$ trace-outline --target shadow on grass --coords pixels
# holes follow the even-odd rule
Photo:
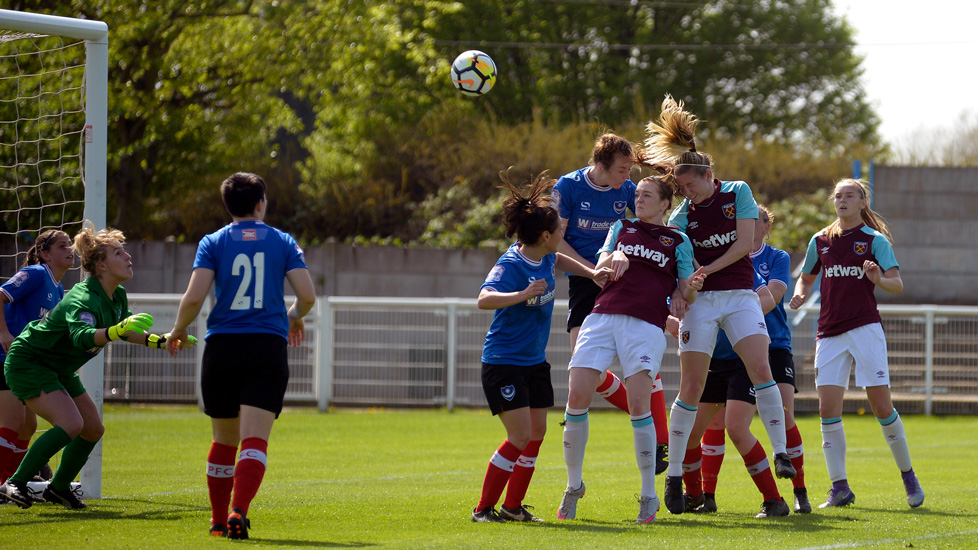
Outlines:
[[[377,545],[375,543],[349,542],[339,542],[317,541],[304,540],[282,539],[275,539],[252,537],[248,540],[257,542],[265,546],[306,547],[341,548],[363,548]]]
[[[186,522],[198,520],[202,512],[206,513],[210,511],[210,507],[184,503],[166,502],[155,500],[128,498],[113,498],[89,502],[89,507],[83,510],[69,510],[59,505],[47,503],[36,503],[29,509],[5,515],[4,520],[5,525],[39,526],[70,521],[81,521],[144,520]],[[366,548],[377,544],[362,542],[340,542],[266,538],[253,536],[249,540],[268,546],[330,548]]]

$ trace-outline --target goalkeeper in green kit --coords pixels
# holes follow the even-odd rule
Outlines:
[[[71,288],[62,301],[44,318],[30,323],[11,344],[4,366],[6,380],[13,394],[53,426],[32,444],[19,468],[0,488],[0,494],[24,509],[32,505],[26,482],[60,450],[64,449],[59,466],[43,495],[45,500],[73,509],[86,508],[85,504],[70,490],[70,484],[81,470],[104,432],[104,428],[97,406],[82,384],[77,371],[109,342],[115,340],[165,349],[167,336],[147,333],[153,322],[149,313],[132,314],[129,310],[126,291],[120,284],[133,277],[131,258],[124,248],[125,238],[121,231],[106,229],[97,232],[88,221],[74,239],[74,247],[89,278]],[[192,346],[197,340],[191,339],[185,342]]]

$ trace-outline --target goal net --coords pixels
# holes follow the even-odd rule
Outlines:
[[[0,9],[0,283],[16,273],[37,236],[46,229],[61,229],[73,236],[87,218],[98,228],[105,227],[108,45],[108,27],[103,22],[37,14]],[[81,380],[101,412],[103,399],[104,360],[101,354],[81,368]],[[101,447],[99,443],[82,472],[81,479],[87,497],[101,498]],[[78,275],[68,275],[64,281],[67,288],[78,281]]]
[[[0,30],[0,170],[3,174],[0,184],[0,280],[8,280],[22,264],[26,253],[40,233],[48,229],[60,229],[74,236],[84,217],[83,138],[85,123],[84,85],[85,51],[84,41],[29,33]]]

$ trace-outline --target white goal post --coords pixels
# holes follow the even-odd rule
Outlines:
[[[107,157],[108,27],[105,22],[22,12],[0,9],[0,29],[40,35],[65,37],[85,40],[86,52],[86,64],[84,80],[85,102],[85,123],[83,145],[84,218],[92,221],[97,229],[106,227]],[[95,402],[101,415],[103,403],[104,355],[100,354],[85,365],[82,369],[81,377],[84,385]],[[102,446],[100,441],[81,473],[82,485],[87,498],[101,498]]]

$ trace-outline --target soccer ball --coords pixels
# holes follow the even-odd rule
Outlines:
[[[462,53],[453,61],[451,71],[452,80],[455,87],[465,95],[472,96],[482,95],[491,90],[496,80],[496,67],[492,59],[486,53],[476,50],[470,50]]]

